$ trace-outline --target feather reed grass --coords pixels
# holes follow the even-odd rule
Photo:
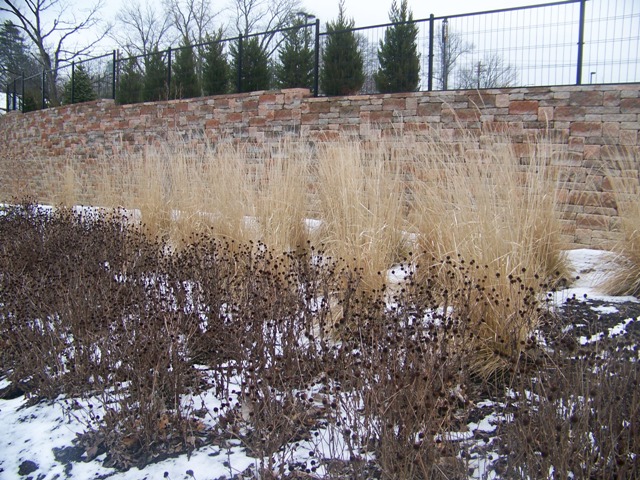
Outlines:
[[[67,158],[62,161],[62,163],[55,161],[46,162],[44,166],[44,174],[45,182],[51,186],[47,189],[50,193],[49,197],[44,200],[53,204],[66,207],[71,207],[78,204],[82,196],[82,184],[79,169],[73,159]]]
[[[310,232],[306,223],[309,213],[309,199],[308,184],[311,153],[307,145],[301,142],[294,143],[287,141],[274,145],[271,149],[270,158],[259,166],[255,180],[255,214],[259,228],[259,239],[274,252],[282,252],[305,249],[310,241]]]
[[[604,280],[602,287],[608,295],[640,295],[640,174],[638,154],[627,148],[619,148],[607,173],[607,181],[615,198],[619,219],[619,227],[622,238],[614,247],[614,251],[618,254],[616,270]]]
[[[400,165],[391,158],[389,146],[383,141],[367,143],[344,140],[339,142],[319,145],[317,156],[317,189],[322,227],[322,241],[328,254],[340,259],[351,267],[360,270],[363,287],[374,289],[381,288],[386,276],[386,270],[398,260],[406,246],[403,233],[405,201]]]
[[[107,204],[123,206],[137,211],[148,235],[168,240],[173,247],[180,247],[192,241],[197,235],[206,233],[220,239],[241,243],[251,239],[250,223],[245,220],[253,207],[251,186],[247,181],[247,166],[242,148],[224,144],[215,148],[193,149],[179,143],[169,145],[148,147],[143,151],[131,153],[122,152],[102,163],[99,172],[101,188],[95,197]]]
[[[415,165],[411,216],[424,262],[432,266],[425,273],[434,274],[444,302],[453,301],[448,297],[456,291],[463,301],[452,306],[468,313],[468,320],[476,331],[474,370],[485,379],[514,366],[538,325],[540,313],[530,308],[549,277],[564,270],[558,239],[560,228],[556,216],[556,178],[548,163],[552,153],[549,145],[542,140],[530,144],[528,155],[520,160],[507,138],[491,136],[478,140],[466,138],[459,144],[443,141],[436,136],[424,144],[419,161]]]

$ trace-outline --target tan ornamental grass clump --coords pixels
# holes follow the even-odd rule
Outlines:
[[[206,234],[231,242],[242,243],[259,237],[254,216],[257,202],[256,166],[247,162],[246,146],[225,143],[195,147],[178,142],[161,145],[149,146],[138,152],[121,152],[101,160],[98,175],[100,188],[94,193],[95,200],[99,205],[122,206],[133,211],[142,223],[148,236],[165,239],[175,248],[189,243],[200,234]]]
[[[40,200],[48,204],[66,207],[70,207],[85,203],[88,199],[87,195],[88,190],[83,180],[87,177],[86,172],[82,169],[79,161],[71,157],[59,159],[48,159],[43,161],[43,170],[42,181],[44,184],[44,190],[48,192],[48,195]]]
[[[204,233],[229,242],[239,243],[262,241],[276,251],[293,250],[308,243],[308,230],[306,223],[308,213],[310,151],[304,142],[285,142],[257,147],[248,144],[224,142],[215,145],[191,146],[178,140],[164,144],[147,146],[139,151],[120,150],[113,154],[100,156],[91,168],[82,159],[68,159],[63,162],[51,161],[45,167],[44,177],[49,195],[40,200],[58,206],[88,205],[127,209],[133,218],[143,224],[145,232],[151,237],[166,240],[175,248],[187,244],[196,236]]]
[[[337,142],[318,144],[316,171],[319,215],[322,221],[321,240],[327,253],[359,271],[365,289],[379,289],[385,281],[387,269],[400,259],[405,247],[405,238],[403,232],[405,225],[404,213],[405,207],[404,185],[400,164],[390,155],[389,144],[384,141],[361,142],[344,139]]]
[[[302,144],[279,144],[262,149],[256,156],[249,145],[225,143],[200,147],[191,147],[178,143],[149,147],[142,152],[121,154],[110,161],[103,162],[105,166],[101,172],[103,190],[96,195],[110,205],[122,205],[140,212],[141,220],[150,236],[166,238],[175,247],[187,244],[202,233],[237,244],[261,240],[273,249],[285,251],[307,243],[307,233],[305,224],[307,199],[306,183],[308,159]]]
[[[607,172],[606,181],[614,196],[618,212],[621,240],[614,246],[614,250],[618,255],[615,271],[604,281],[603,288],[609,295],[640,295],[640,178],[638,153],[628,148],[619,148],[616,153]]]
[[[259,230],[258,235],[260,240],[274,252],[280,253],[295,250],[306,249],[311,237],[307,222],[309,215],[309,190],[311,155],[310,149],[304,142],[282,141],[270,147],[269,159],[256,166],[254,190],[255,216]]]
[[[537,304],[549,278],[565,271],[558,240],[560,229],[556,215],[556,178],[549,164],[553,152],[550,145],[541,139],[531,143],[526,157],[519,159],[509,138],[493,135],[480,138],[464,137],[456,143],[435,136],[424,144],[414,167],[414,183],[411,214],[422,257],[420,264],[425,267],[418,276],[432,280],[440,291],[443,304],[451,306],[458,316],[464,312],[475,337],[472,347],[475,351],[473,370],[484,378],[512,369],[531,340],[542,314]]]

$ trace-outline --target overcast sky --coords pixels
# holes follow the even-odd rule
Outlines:
[[[409,0],[408,4],[413,13],[414,19],[428,18],[432,13],[436,16],[442,16],[527,5],[549,3],[551,0],[457,0],[441,1]],[[346,12],[348,16],[354,18],[357,26],[365,26],[385,23],[389,23],[388,14],[392,0],[345,0]],[[305,8],[319,17],[323,24],[337,17],[338,13],[338,0],[302,0]]]

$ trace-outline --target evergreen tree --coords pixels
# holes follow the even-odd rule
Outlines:
[[[34,90],[29,90],[25,89],[23,100],[22,111],[26,113],[27,112],[39,110],[41,107],[41,92]]]
[[[378,56],[380,67],[374,78],[377,90],[382,93],[403,92],[417,91],[419,82],[419,55],[417,51],[418,26],[414,23],[406,23],[413,21],[413,16],[407,5],[407,0],[402,0],[399,8],[395,0],[393,1],[389,15],[389,19],[394,25],[389,27],[385,32],[384,41],[380,41]]]
[[[328,95],[346,95],[353,94],[359,91],[364,83],[363,60],[362,54],[359,48],[358,41],[352,29],[354,25],[353,19],[347,20],[345,16],[344,0],[341,0],[339,7],[339,15],[337,21],[327,23],[327,39],[324,47],[322,59],[323,65],[320,80],[323,92]]]
[[[194,50],[190,43],[187,39],[176,53],[175,60],[172,64],[172,75],[173,73],[172,84],[173,98],[190,98],[200,96],[201,93],[198,78],[196,72],[196,64]]]
[[[214,95],[227,93],[229,89],[229,75],[230,77],[229,67],[226,56],[224,52],[224,43],[221,41],[223,32],[219,31],[214,37],[207,37],[207,44],[204,55],[203,75],[202,82],[205,95]]]
[[[62,98],[63,104],[80,103],[95,100],[97,97],[93,88],[91,78],[84,66],[81,64],[74,67],[73,77],[67,81],[64,86],[63,99]]]
[[[151,54],[145,57],[145,71],[143,87],[143,101],[149,101],[165,100],[168,98],[167,83],[168,68],[164,61],[162,53],[155,47]]]
[[[36,110],[40,107],[42,101],[41,80],[42,68],[31,51],[19,28],[7,19],[0,27],[0,89],[4,90],[8,83],[12,83],[14,79],[18,78],[16,86],[16,93],[22,100],[21,108],[24,112]],[[23,85],[22,75],[24,75],[24,92],[20,92]],[[13,85],[9,88],[13,91]]]
[[[284,34],[284,41],[279,52],[279,62],[275,68],[275,75],[278,86],[282,88],[313,88],[314,60],[314,52],[311,46],[310,34],[307,27],[302,28],[303,22],[299,20],[293,24],[299,28],[286,31]]]
[[[0,85],[4,86],[15,77],[24,74],[25,77],[29,77],[39,74],[42,69],[31,52],[27,42],[22,35],[20,29],[10,21],[6,20],[0,27]]]
[[[143,76],[139,70],[136,59],[134,56],[125,61],[124,67],[118,81],[116,96],[117,101],[121,104],[127,104],[136,103],[142,101],[143,89]]]
[[[239,47],[237,43],[231,45],[232,65],[232,80],[237,82],[238,76],[238,71],[241,63],[240,82],[240,86],[235,88],[241,92],[247,92],[263,90],[268,90],[270,83],[269,58],[267,54],[260,44],[257,37],[253,36],[248,39],[242,38],[242,57],[240,60]]]

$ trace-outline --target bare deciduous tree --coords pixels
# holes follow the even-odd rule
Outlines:
[[[449,78],[454,69],[456,63],[462,55],[473,52],[474,44],[465,41],[459,33],[451,31],[446,18],[442,23],[441,33],[436,36],[435,43],[437,59],[434,78],[438,81],[438,85],[441,90],[447,90],[449,87]]]
[[[515,68],[511,65],[505,63],[502,57],[496,54],[485,57],[483,60],[474,63],[466,68],[460,69],[458,82],[459,88],[468,89],[497,88],[508,87],[514,85],[517,79],[517,73]]]
[[[213,22],[217,14],[212,11],[211,0],[164,0],[164,7],[166,12],[166,16],[170,18],[173,26],[179,33],[183,41],[193,44],[205,42],[207,34],[215,29],[213,27]]]
[[[231,0],[230,7],[233,13],[233,20],[236,26],[236,30],[239,34],[246,35],[257,32],[267,32],[283,28],[292,24],[297,12],[301,9],[301,5],[300,0]],[[277,49],[277,46],[270,46],[276,34],[262,35],[259,40],[261,48],[270,55]]]
[[[213,22],[218,13],[213,13],[211,5],[211,0],[164,0],[164,7],[166,12],[166,16],[171,19],[173,27],[180,34],[182,45],[196,45],[195,66],[198,77],[202,79],[202,70],[203,66],[202,61],[206,53],[206,49],[202,44],[208,40],[209,33],[214,31],[214,27]]]
[[[112,36],[122,50],[129,56],[148,55],[155,49],[159,50],[169,46],[176,37],[172,34],[173,22],[159,10],[155,9],[147,3],[142,4],[137,0],[126,3],[122,10],[116,15],[116,33]]]
[[[49,101],[53,105],[58,105],[59,101],[57,89],[58,68],[64,64],[90,54],[95,45],[105,37],[110,29],[109,25],[103,26],[98,13],[103,6],[104,0],[99,0],[94,4],[84,8],[78,8],[66,0],[0,0],[0,12],[6,12],[12,16],[17,26],[23,31],[33,44],[38,53],[39,60],[43,68],[52,72],[47,77],[47,85]],[[99,32],[94,39],[85,44],[74,42],[81,34],[89,31]]]

